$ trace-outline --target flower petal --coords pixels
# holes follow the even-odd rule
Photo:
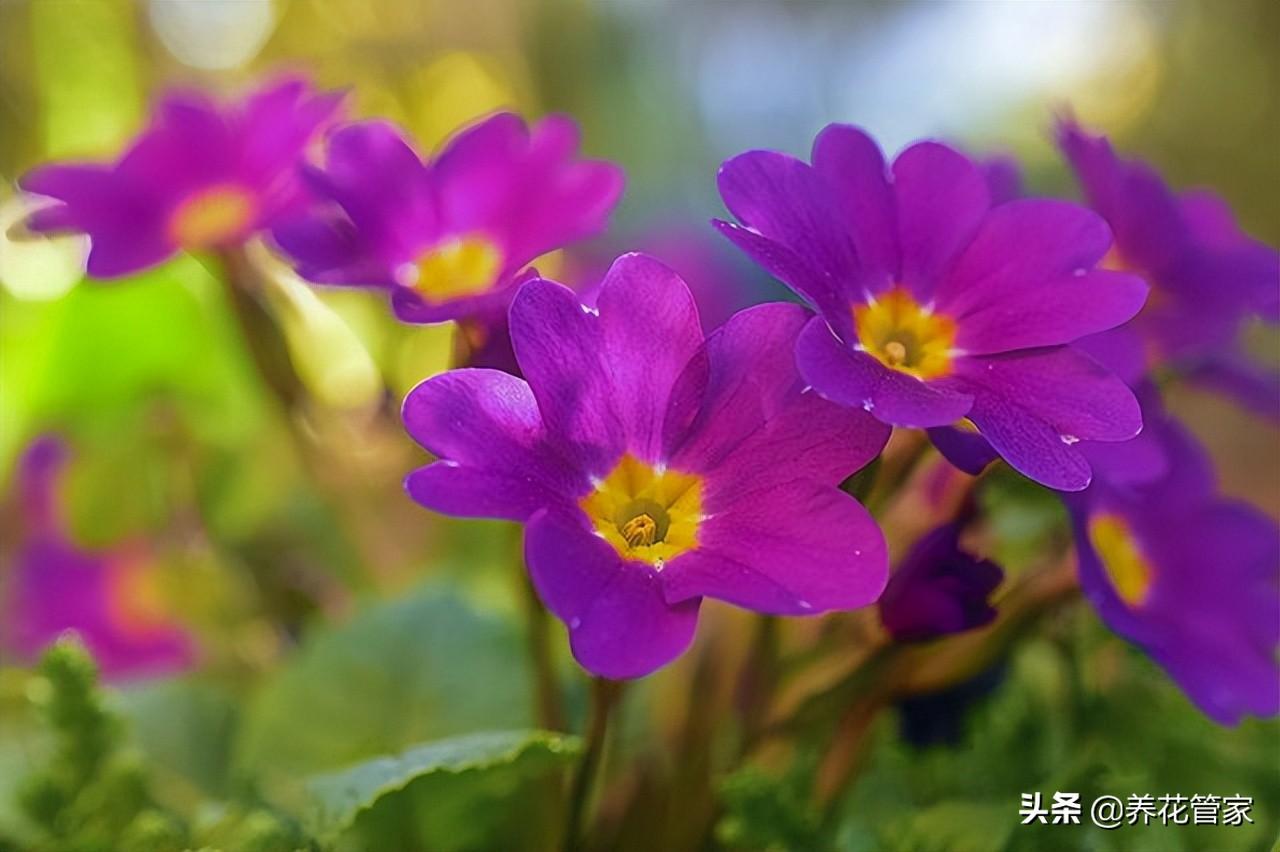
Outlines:
[[[536,279],[523,285],[516,295],[509,313],[509,326],[517,361],[533,392],[548,430],[567,445],[593,475],[603,476],[626,447],[626,424],[615,407],[603,326],[598,316],[588,311],[573,292],[562,285],[543,279]]]
[[[848,224],[829,184],[808,164],[782,153],[769,151],[749,151],[726,161],[718,173],[719,188],[726,207],[745,225],[767,238],[783,244],[829,276],[835,283],[860,281],[861,277]]]
[[[745,227],[714,219],[712,225],[730,240],[752,260],[807,300],[826,316],[831,325],[851,339],[854,335],[853,316],[849,300],[826,272],[813,266],[809,260],[796,253],[789,247]]]
[[[973,408],[968,416],[1002,457],[1020,472],[1052,488],[1071,491],[1087,487],[1091,477],[1088,464],[1075,443],[1080,440],[1122,441],[1134,437],[1142,427],[1141,410],[1131,390],[1095,361],[1067,347],[1052,347],[987,357],[961,359],[959,373],[947,384],[974,394]]]
[[[427,380],[412,390],[404,402],[403,419],[410,436],[444,461],[415,472],[406,483],[412,496],[433,509],[462,514],[525,519],[537,508],[559,498],[578,496],[587,488],[586,476],[574,469],[549,441],[532,392],[524,381],[497,370],[467,369],[450,371]],[[475,476],[475,482],[466,481],[467,476]]]
[[[1072,121],[1063,121],[1057,127],[1058,144],[1076,172],[1090,205],[1106,219],[1115,233],[1116,242],[1127,262],[1153,273],[1166,269],[1177,260],[1187,243],[1189,233],[1180,213],[1177,199],[1153,169],[1141,162],[1126,162],[1117,157],[1106,137],[1088,135]]]
[[[677,379],[704,341],[695,301],[687,286],[672,270],[647,255],[635,253],[619,256],[605,276],[596,300],[611,383],[613,407],[626,428],[628,450],[647,459],[657,459],[663,450],[663,428],[672,391]]]
[[[693,640],[700,601],[695,599],[672,605],[664,601],[659,573],[644,563],[623,561],[608,543],[588,530],[584,518],[567,510],[546,510],[533,517],[526,531],[525,552],[531,578],[542,600],[568,627],[571,648],[580,665],[599,676],[616,679],[642,677],[677,658]]]
[[[888,578],[887,551],[882,534],[869,514],[856,500],[834,487],[803,480],[794,480],[764,488],[738,492],[710,483],[707,506],[710,515],[699,529],[699,549],[671,562],[661,575],[667,601],[684,601],[706,595],[761,612],[780,614],[813,614],[836,609],[853,609],[875,602]]]
[[[900,282],[910,288],[919,301],[928,301],[944,274],[948,264],[972,239],[991,203],[984,175],[968,158],[947,146],[934,142],[920,142],[909,147],[895,158],[892,169],[897,207],[899,242],[901,257]]]
[[[958,331],[956,347],[971,355],[983,355],[1073,342],[1083,337],[1115,328],[1137,315],[1147,298],[1148,285],[1136,276],[1103,270],[1094,270],[1082,275],[1073,275],[1039,286],[1027,284],[988,300],[956,318]]]
[[[875,142],[864,130],[848,125],[832,124],[823,129],[815,139],[811,157],[814,169],[826,178],[833,188],[837,202],[844,211],[846,221],[852,225],[852,234],[858,260],[864,269],[877,271],[886,281],[896,277],[900,266],[898,246],[896,203],[884,156]]]
[[[866,353],[853,351],[834,336],[823,319],[818,316],[809,321],[798,337],[796,352],[797,365],[803,378],[823,397],[844,406],[865,409],[882,422],[895,426],[926,427],[948,425],[965,416],[973,403],[973,398],[967,391],[940,388],[884,366]]]

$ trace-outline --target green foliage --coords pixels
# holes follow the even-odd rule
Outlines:
[[[294,660],[269,683],[253,703],[238,748],[238,765],[245,770],[285,776],[337,769],[365,759],[397,753],[412,745],[479,729],[526,728],[532,724],[529,674],[519,631],[510,623],[477,612],[455,593],[439,590],[369,607],[345,626],[318,631],[310,636]]]
[[[503,848],[536,849],[548,841],[560,808],[560,770],[580,751],[577,738],[544,732],[525,730],[476,733],[425,744],[393,757],[376,758],[341,771],[315,776],[307,784],[311,804],[306,823],[317,836],[330,841],[346,835],[343,848],[459,850]]]
[[[717,839],[729,848],[784,852],[788,850],[817,850],[825,848],[821,833],[820,817],[810,799],[812,776],[816,763],[811,753],[804,753],[783,777],[776,778],[755,767],[748,766],[732,774],[722,782],[719,792],[725,808],[725,815],[716,828]]]
[[[53,753],[42,768],[26,778],[19,792],[20,808],[40,833],[34,848],[78,852],[163,852],[184,848],[186,834],[179,823],[156,808],[150,794],[147,771],[134,753],[121,748],[123,730],[119,720],[106,707],[96,681],[96,668],[86,651],[73,639],[62,639],[45,654],[29,693],[53,740]]]
[[[175,806],[205,798],[224,798],[232,792],[230,756],[239,720],[238,707],[234,696],[225,690],[191,677],[147,683],[121,690],[115,697],[114,706],[129,725],[132,743],[145,757],[156,776],[164,782],[165,801]]]
[[[1250,722],[1225,730],[1203,717],[1144,656],[1113,638],[1083,610],[1068,634],[1056,641],[1040,638],[1019,648],[1008,676],[995,695],[969,710],[963,742],[919,750],[900,739],[890,717],[880,721],[866,771],[841,805],[835,847],[848,852],[1030,852],[1083,849],[1103,851],[1265,850],[1280,824],[1280,783],[1275,775],[1276,723]],[[1167,794],[1253,795],[1255,826],[1127,826],[1109,832],[1090,825],[1087,807],[1098,795]],[[1055,791],[1080,793],[1084,809],[1081,826],[1019,825],[1020,794],[1040,792],[1047,804]]]

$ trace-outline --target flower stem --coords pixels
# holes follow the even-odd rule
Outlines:
[[[624,682],[595,677],[591,680],[590,703],[586,735],[586,748],[572,783],[564,841],[564,852],[578,852],[586,848],[584,842],[584,830],[589,801],[599,774],[611,715],[622,693]]]
[[[292,419],[295,407],[305,398],[304,386],[294,367],[282,330],[263,302],[258,274],[244,251],[234,249],[221,252],[219,258],[230,304],[249,352],[264,382],[279,401],[287,417]]]
[[[756,629],[751,648],[740,675],[737,687],[737,702],[741,718],[742,730],[741,753],[748,753],[753,747],[763,730],[772,698],[778,679],[779,626],[777,616],[761,615],[756,622]]]

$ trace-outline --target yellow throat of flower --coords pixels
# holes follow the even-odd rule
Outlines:
[[[229,184],[214,186],[198,191],[182,201],[171,213],[168,227],[169,235],[174,244],[188,250],[195,250],[215,247],[243,235],[251,228],[258,213],[256,197],[245,188]]]
[[[699,476],[652,466],[627,454],[606,477],[595,484],[595,488],[579,502],[595,527],[597,534],[609,542],[624,559],[647,562],[659,569],[668,561],[697,546],[698,527],[702,519],[702,482]]]
[[[490,239],[475,234],[448,239],[431,247],[413,263],[407,265],[403,273],[403,282],[429,301],[435,302],[475,295],[489,289],[502,271],[504,257],[498,246]]]
[[[908,291],[899,287],[854,308],[853,312],[859,347],[887,366],[920,379],[930,379],[948,375],[951,371],[956,330],[954,321],[919,304]]]
[[[1104,513],[1091,517],[1088,522],[1088,538],[1118,596],[1130,606],[1139,606],[1145,602],[1149,594],[1154,578],[1153,568],[1143,553],[1128,523],[1118,515]]]

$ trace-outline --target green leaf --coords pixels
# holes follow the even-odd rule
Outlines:
[[[370,607],[345,626],[313,632],[291,664],[270,682],[251,706],[238,747],[238,767],[288,777],[335,769],[372,757],[397,753],[411,745],[477,730],[532,727],[529,672],[519,629],[513,624],[476,611],[456,593],[435,591]]]
[[[151,682],[123,689],[115,695],[117,709],[126,721],[132,742],[146,757],[151,768],[163,781],[157,791],[172,807],[186,804],[193,807],[202,797],[223,798],[230,793],[229,756],[239,714],[235,697],[217,686],[191,678],[181,678]]]
[[[422,841],[434,849],[467,849],[508,810],[498,803],[525,780],[543,778],[548,771],[567,764],[580,751],[580,741],[575,737],[533,730],[476,733],[420,745],[397,756],[377,758],[340,771],[312,777],[306,785],[313,806],[303,822],[321,841],[332,841],[361,822],[360,829],[367,833],[381,830],[380,818],[396,811],[392,822],[399,824],[409,801],[422,801],[427,806],[414,816],[427,815],[427,820],[418,819],[419,833],[435,839]],[[484,794],[482,784],[499,795]],[[464,791],[467,795],[450,797],[454,791]],[[374,812],[382,806],[387,814]],[[501,776],[502,784],[493,784]],[[386,801],[398,797],[403,801]]]

